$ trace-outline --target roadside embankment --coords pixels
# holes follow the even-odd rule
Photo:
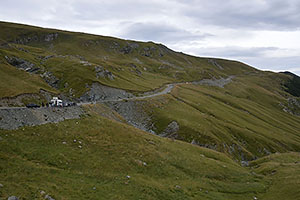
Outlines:
[[[16,129],[23,126],[32,126],[44,124],[49,123],[56,123],[62,121],[66,119],[75,119],[80,117],[84,112],[82,108],[78,106],[73,106],[71,107],[62,107],[64,108],[52,107],[35,108],[31,109],[25,108],[3,109],[0,109],[0,129],[4,129],[9,130]]]

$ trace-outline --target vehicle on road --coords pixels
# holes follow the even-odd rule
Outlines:
[[[50,105],[53,107],[63,107],[63,101],[61,100],[57,97],[53,97],[51,101],[50,100]]]
[[[57,97],[53,97],[49,103],[48,105],[52,107],[63,107],[76,106],[76,103],[74,102],[68,101],[64,101],[60,99]]]

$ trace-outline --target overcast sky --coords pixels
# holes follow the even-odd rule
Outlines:
[[[39,0],[0,0],[0,20],[35,25],[45,27],[84,32],[136,40],[151,41],[162,43],[175,50],[198,56],[206,56],[226,58],[239,60],[260,69],[266,69],[274,71],[290,71],[300,76],[300,0],[294,0],[185,0],[153,0],[149,1],[141,0],[51,0],[44,1]]]

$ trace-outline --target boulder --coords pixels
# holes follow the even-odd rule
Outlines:
[[[51,197],[51,196],[47,194],[48,195],[45,195],[44,199],[49,200],[55,200],[55,199]]]
[[[168,124],[168,125],[162,133],[163,134],[159,134],[163,137],[177,138],[178,137],[177,133],[179,129],[179,125],[176,121],[172,121],[172,122]]]
[[[54,40],[58,37],[58,33],[50,33],[52,34],[48,34],[44,36],[44,41],[49,42]]]
[[[98,78],[102,77],[100,78],[107,78],[111,80],[114,80],[115,76],[116,75],[111,74],[113,73],[108,70],[103,68],[105,67],[99,66],[95,66],[96,77]]]
[[[9,196],[7,200],[19,200],[19,198],[15,196],[10,196],[10,198]]]
[[[55,88],[58,88],[59,84],[59,79],[55,76],[52,74],[52,72],[47,71],[45,72],[44,73],[40,75],[49,85]]]
[[[139,45],[136,43],[130,43],[124,47],[121,49],[120,48],[120,52],[122,52],[124,54],[129,54],[130,53],[135,49],[139,48]]]

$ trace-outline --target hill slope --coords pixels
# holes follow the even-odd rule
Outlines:
[[[81,118],[37,126],[22,127],[17,130],[0,130],[1,155],[0,170],[0,183],[4,185],[0,190],[0,198],[6,198],[12,194],[27,199],[39,199],[49,194],[56,199],[217,199],[299,199],[298,179],[299,175],[300,121],[299,77],[290,73],[277,73],[261,71],[239,62],[221,59],[196,57],[173,51],[160,44],[123,40],[115,38],[0,22],[0,104],[6,112],[13,108],[16,113],[27,103],[45,104],[54,95],[68,101],[75,101],[81,105],[85,111]],[[0,128],[5,119],[14,117],[2,117],[0,107]],[[40,114],[45,123],[48,118]],[[26,119],[26,115],[16,117]]]
[[[238,62],[218,59],[203,58],[199,58],[175,52],[160,44],[136,42],[107,37],[78,33],[74,33],[56,30],[46,29],[22,25],[5,23],[0,23],[1,33],[1,60],[2,65],[13,65],[18,68],[22,68],[22,61],[25,69],[36,74],[44,75],[42,77],[60,91],[67,93],[71,89],[76,96],[79,96],[89,89],[84,84],[90,84],[94,82],[99,82],[103,84],[128,90],[139,91],[145,91],[155,89],[168,82],[177,82],[223,76],[228,76],[228,74],[237,74],[254,71],[255,69]],[[11,95],[3,93],[0,95]]]
[[[268,196],[275,197],[268,191],[274,188],[280,179],[274,177],[270,180],[269,175],[275,167],[278,177],[289,176],[297,170],[299,171],[299,165],[292,163],[299,159],[299,154],[295,154],[289,159],[285,160],[286,156],[276,158],[277,164],[268,165],[269,159],[259,160],[251,165],[256,169],[242,167],[221,153],[194,145],[155,136],[138,130],[130,126],[100,117],[91,112],[89,117],[85,117],[79,120],[71,120],[55,124],[24,128],[17,131],[1,131],[1,171],[0,176],[3,187],[0,191],[0,197],[7,197],[13,195],[28,199],[38,199],[43,197],[43,191],[56,199],[184,199],[253,199],[253,197]],[[296,195],[299,188],[292,186],[299,181],[296,177],[288,182]],[[276,194],[276,198],[284,198],[288,190],[287,188],[285,192]],[[293,164],[292,172],[285,164],[279,164],[285,162]],[[90,106],[87,110],[94,110]],[[279,169],[277,165],[284,166]],[[273,179],[276,179],[273,187]]]

